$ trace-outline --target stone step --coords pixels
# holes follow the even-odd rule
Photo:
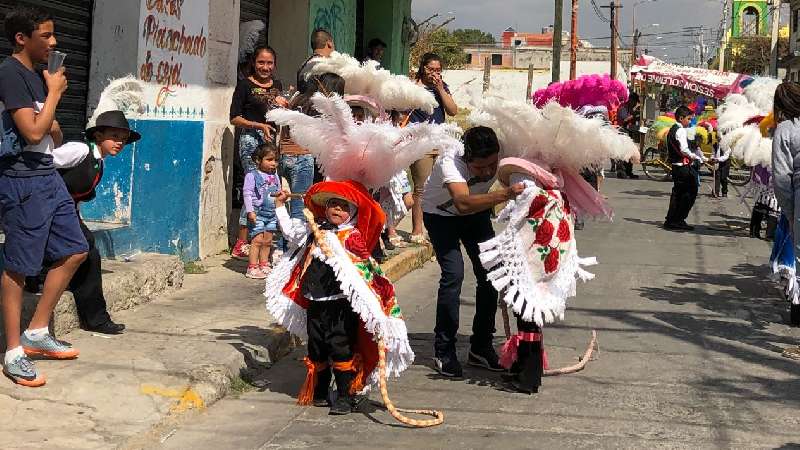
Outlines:
[[[108,309],[113,318],[114,312],[130,309],[149,302],[160,295],[180,289],[183,283],[184,271],[183,263],[177,256],[146,253],[141,253],[126,261],[118,260],[103,260],[103,279],[104,291]],[[65,292],[58,303],[51,321],[51,328],[58,337],[78,327],[79,325],[74,299],[71,293]],[[25,292],[23,303],[22,324],[24,328],[33,316],[39,296]],[[5,348],[4,330],[0,329],[0,350]],[[2,322],[2,313],[0,313],[0,322]]]

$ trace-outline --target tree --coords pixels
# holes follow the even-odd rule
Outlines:
[[[771,51],[771,38],[764,36],[753,36],[737,38],[732,41],[731,50],[731,63],[730,70],[734,72],[753,75],[765,75],[769,66]],[[780,38],[778,42],[778,50],[779,60],[785,57],[789,54],[789,43],[787,38]]]
[[[452,31],[445,28],[454,18],[438,24],[431,22],[435,15],[418,25],[418,39],[415,45],[411,47],[409,55],[410,61],[409,66],[414,74],[418,67],[421,56],[426,53],[432,52],[438,54],[442,59],[443,65],[449,69],[456,69],[463,68],[468,61],[468,56],[464,51],[464,46],[479,44],[493,44],[495,40],[491,34],[477,29],[457,29]]]

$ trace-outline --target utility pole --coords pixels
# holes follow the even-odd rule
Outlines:
[[[618,21],[618,12],[617,10],[622,8],[618,0],[612,0],[608,6],[601,6],[601,8],[606,8],[610,9],[611,37],[611,66],[610,75],[612,79],[617,79],[617,49]]]
[[[728,24],[729,6],[729,0],[724,0],[722,26],[721,32],[722,32],[719,54],[719,71],[725,71],[725,59],[728,29],[727,31]]]
[[[562,45],[563,13],[563,0],[555,0],[555,10],[553,30],[552,59],[552,67],[551,69],[553,82],[560,82],[560,76],[561,53]]]
[[[635,64],[638,58],[638,45],[641,34],[638,29],[634,29],[633,42],[632,47],[633,45],[632,54],[632,60],[633,58],[632,64]]]
[[[489,90],[490,86],[491,62],[491,57],[485,57],[484,62],[484,68],[483,81],[482,92],[485,93]]]
[[[781,0],[772,0],[772,28],[771,47],[771,51],[769,71],[769,75],[774,78],[777,78],[778,74],[778,44],[780,24],[780,16]]]
[[[571,37],[570,60],[570,80],[576,79],[577,73],[577,61],[578,39],[578,0],[572,0],[571,23]]]

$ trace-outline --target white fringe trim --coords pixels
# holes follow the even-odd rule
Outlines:
[[[407,329],[403,319],[388,316],[384,313],[380,299],[365,281],[335,234],[325,231],[326,240],[334,255],[333,259],[326,257],[317,246],[312,252],[312,256],[324,262],[332,268],[343,292],[350,299],[351,306],[365,324],[366,329],[377,341],[378,337],[383,337],[386,348],[386,366],[388,376],[398,376],[414,362],[414,355],[407,334]],[[277,321],[291,333],[307,340],[306,311],[282,293],[283,288],[289,281],[293,269],[305,253],[303,247],[293,259],[290,251],[272,271],[266,281],[265,297],[267,298],[267,308]],[[377,368],[369,377],[370,384],[376,384],[378,380]]]
[[[582,267],[598,264],[596,258],[580,258],[574,243],[562,258],[557,272],[544,280],[535,280],[527,259],[526,254],[529,250],[519,237],[519,233],[527,223],[527,217],[530,206],[538,191],[534,184],[530,183],[522,194],[499,214],[498,221],[505,221],[509,222],[505,229],[493,239],[479,245],[481,253],[480,258],[483,265],[489,272],[487,277],[507,304],[526,321],[542,326],[564,318],[567,298],[576,295],[577,280],[586,281],[593,279],[594,275]]]

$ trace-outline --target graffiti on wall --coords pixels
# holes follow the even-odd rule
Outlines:
[[[312,29],[323,28],[331,32],[334,37],[335,43],[338,50],[348,53],[353,53],[355,45],[355,0],[317,0],[312,2],[311,18],[313,18],[312,23]]]
[[[208,28],[208,0],[143,0],[141,4],[138,60],[138,77],[148,83],[145,105],[145,115],[175,118],[176,114],[184,118],[193,118],[190,111],[202,110],[202,97],[191,93],[205,84],[207,60]]]

